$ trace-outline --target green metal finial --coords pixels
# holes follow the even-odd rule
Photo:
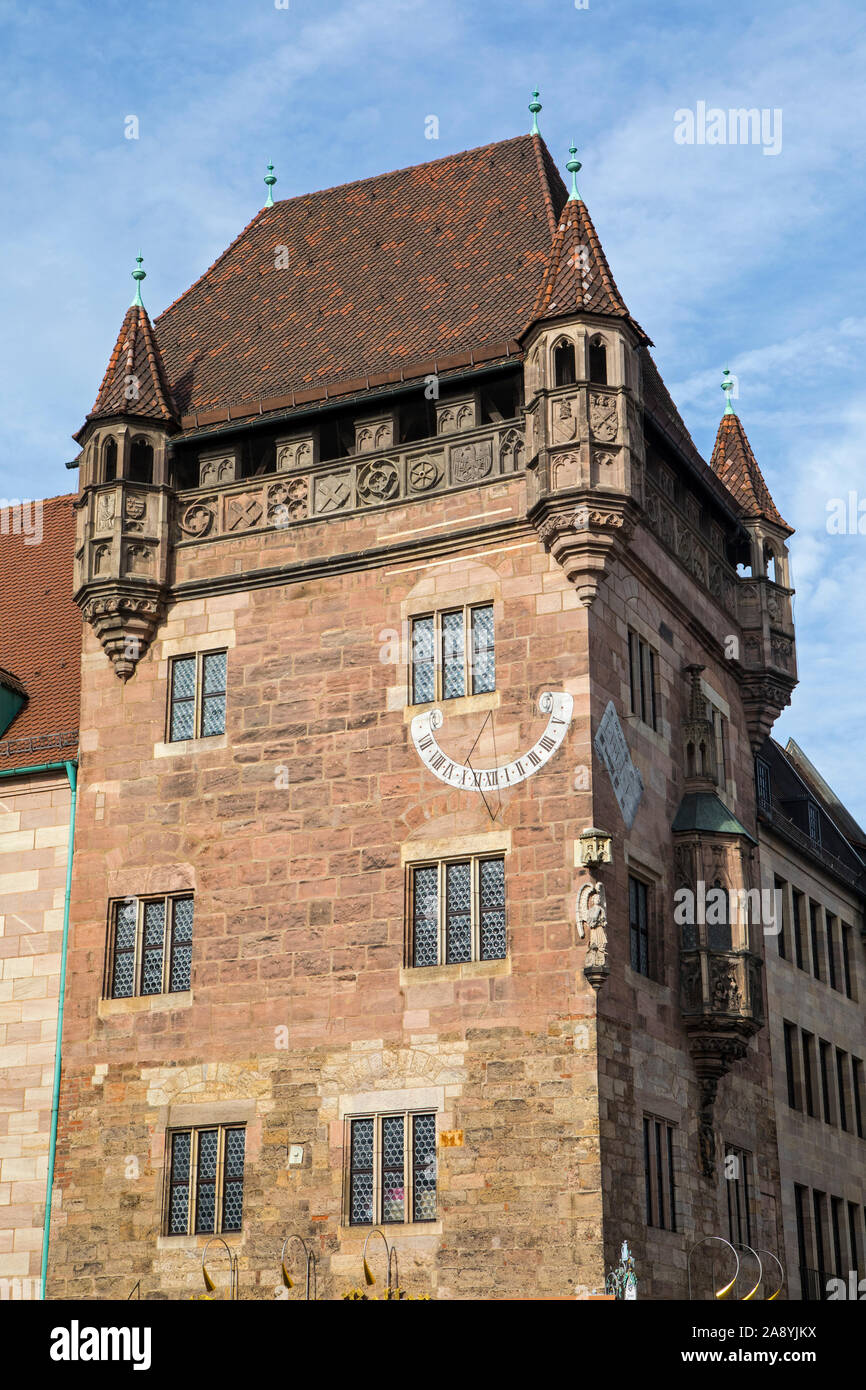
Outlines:
[[[532,92],[532,99],[529,105],[529,110],[533,116],[533,122],[530,134],[540,134],[537,119],[538,114],[542,109],[542,105],[538,99],[539,93],[537,88]]]
[[[141,283],[146,277],[146,272],[141,268],[143,259],[141,253],[136,257],[137,267],[131,274],[136,283],[136,290],[134,298],[131,306],[144,307],[141,295]]]
[[[725,368],[723,374],[723,381],[720,388],[726,393],[725,415],[736,415],[731,402],[731,394],[734,388],[734,382],[730,379],[731,375],[729,369]]]
[[[577,174],[582,167],[581,162],[576,159],[577,147],[573,144],[571,144],[569,151],[571,157],[566,165],[567,170],[571,173],[572,179],[572,186],[569,201],[581,201],[576,182]]]
[[[274,205],[273,190],[273,185],[278,181],[273,172],[274,165],[270,162],[267,167],[268,173],[263,180],[267,186],[268,192],[265,206],[269,207]]]

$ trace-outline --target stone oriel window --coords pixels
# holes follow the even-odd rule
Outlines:
[[[240,1231],[242,1227],[245,1141],[244,1126],[210,1126],[169,1131],[167,1148],[168,1156],[165,1231],[167,1235],[215,1234]]]
[[[638,716],[642,721],[654,730],[658,727],[657,664],[656,654],[652,647],[634,631],[629,628],[628,637],[629,667],[629,676],[631,699],[631,713]]]
[[[729,1238],[732,1244],[751,1245],[752,1226],[751,1199],[749,1177],[753,1161],[751,1153],[727,1143],[725,1147],[724,1173],[727,1196],[729,1231]]]
[[[106,997],[117,999],[189,991],[191,984],[193,898],[189,896],[164,896],[144,899],[127,898],[111,905],[109,945],[106,975]]]
[[[676,1195],[674,1165],[674,1134],[675,1126],[668,1121],[651,1115],[643,1115],[643,1143],[644,1147],[646,1222],[647,1226],[673,1231],[677,1231],[676,1210]]]
[[[434,1113],[401,1113],[350,1117],[347,1121],[348,1161],[345,1221],[352,1226],[434,1221],[436,1217],[436,1118]]]
[[[407,964],[416,967],[456,964],[476,960],[504,959],[507,953],[504,856],[467,858],[412,865],[409,869],[409,936]]]
[[[222,650],[175,657],[171,662],[169,688],[168,741],[180,741],[195,738],[211,737],[225,732],[227,663],[227,651]]]
[[[410,703],[418,704],[490,692],[495,689],[495,648],[493,604],[483,604],[415,617],[412,621],[410,693]]]

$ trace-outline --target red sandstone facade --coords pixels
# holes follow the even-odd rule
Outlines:
[[[172,1134],[243,1130],[243,1217],[225,1236],[238,1256],[242,1297],[273,1298],[285,1236],[299,1231],[318,1256],[320,1296],[336,1297],[358,1281],[369,1222],[352,1223],[352,1120],[435,1116],[435,1207],[384,1226],[399,1250],[402,1286],[440,1298],[567,1294],[600,1287],[625,1238],[635,1254],[642,1297],[686,1297],[688,1249],[705,1236],[730,1236],[728,1150],[747,1168],[751,1245],[781,1251],[779,1171],[758,923],[686,936],[672,915],[675,889],[704,882],[735,890],[758,887],[752,757],[795,681],[784,522],[755,486],[760,476],[739,422],[722,430],[711,469],[698,456],[618,293],[584,204],[567,198],[537,135],[385,178],[377,201],[399,209],[421,180],[492,217],[498,195],[506,205],[487,271],[471,271],[469,299],[485,300],[484,274],[520,267],[491,324],[457,303],[442,347],[402,320],[396,281],[417,282],[398,254],[381,338],[419,368],[385,372],[371,336],[369,388],[349,353],[328,394],[289,381],[250,411],[242,380],[220,380],[205,351],[179,361],[184,335],[231,320],[232,367],[242,376],[235,321],[251,315],[272,248],[292,244],[296,201],[263,211],[211,272],[152,328],[143,309],[131,309],[82,442],[76,593],[84,612],[79,800],[49,1297],[125,1297],[139,1279],[143,1297],[183,1298],[198,1290],[205,1234],[171,1233]],[[421,967],[412,956],[414,867],[503,859],[506,954]],[[117,904],[181,898],[195,903],[189,988],[111,998]],[[413,703],[412,620],[493,607],[495,688]],[[172,662],[226,652],[225,732],[171,740]],[[444,784],[420,758],[411,720],[435,707],[444,715],[435,739],[456,767],[521,766],[499,787]],[[611,701],[644,789],[628,826],[594,740]],[[572,697],[565,738],[538,770],[519,760],[545,736],[545,692]],[[363,238],[375,185],[330,192],[334,217],[349,207]],[[267,302],[299,323],[308,309],[302,275]],[[581,863],[580,835],[593,827],[610,839],[610,862]],[[582,887],[603,884],[607,924],[582,912]],[[403,1217],[413,1213],[420,1153],[406,1157]],[[380,1221],[386,1145],[378,1128],[372,1178]],[[521,189],[518,205],[483,182],[491,166]],[[644,914],[648,955],[642,961],[635,902]],[[136,379],[135,410],[119,387]]]

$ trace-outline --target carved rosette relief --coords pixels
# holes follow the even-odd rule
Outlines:
[[[372,505],[388,501],[398,493],[400,481],[398,469],[391,460],[376,460],[363,465],[358,471],[357,482],[358,495],[365,504]]]
[[[442,475],[441,461],[437,458],[423,458],[413,461],[409,468],[409,482],[412,489],[418,491],[428,491],[434,487],[441,481]]]
[[[198,539],[208,534],[214,524],[215,514],[214,499],[203,499],[188,506],[182,513],[179,519],[178,524],[183,535]]]
[[[270,485],[267,490],[267,519],[270,525],[282,526],[307,515],[308,499],[308,484],[306,478],[298,478],[288,483],[278,483]]]

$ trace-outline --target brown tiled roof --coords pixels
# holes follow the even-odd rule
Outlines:
[[[74,495],[41,501],[42,513],[42,538],[38,544],[25,544],[25,535],[0,535],[0,667],[13,673],[30,697],[0,740],[0,770],[63,760],[75,753],[79,716],[82,616],[72,597],[72,574],[75,533]]]
[[[793,529],[784,520],[777,509],[749,444],[744,428],[736,414],[724,414],[721,419],[711,459],[711,467],[735,499],[744,519],[760,518],[771,521],[791,533]]]
[[[155,327],[174,401],[183,415],[306,392],[320,395],[325,383],[339,395],[341,383],[396,372],[426,360],[501,354],[529,321],[566,190],[540,137],[526,135],[362,181],[282,201],[261,210],[210,269],[156,320]]]
[[[160,353],[147,312],[143,307],[132,305],[127,311],[96,400],[87,421],[102,417],[125,415],[156,419],[169,423],[176,419]]]
[[[568,200],[562,209],[556,226],[551,251],[530,321],[568,316],[583,312],[611,315],[633,321],[612,276],[607,260],[586,206],[580,199]],[[643,342],[649,341],[642,329],[634,324]]]

